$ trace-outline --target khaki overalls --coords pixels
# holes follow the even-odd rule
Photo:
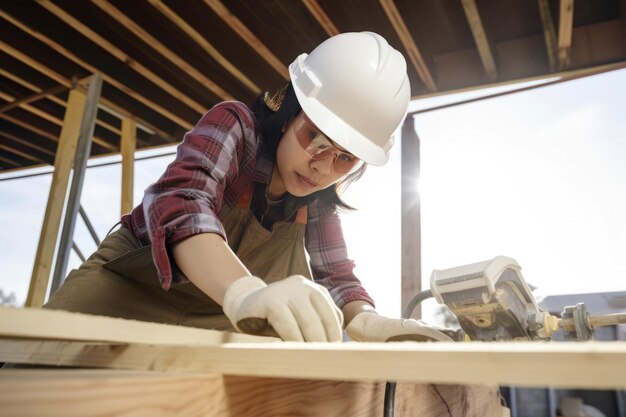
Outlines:
[[[126,227],[107,235],[94,254],[77,269],[71,271],[62,287],[52,295],[44,308],[61,309],[76,312],[221,330],[235,330],[224,315],[221,307],[190,282],[172,286],[168,292],[161,288],[153,261],[150,246],[141,247],[140,243]],[[220,215],[231,248],[252,274],[262,278],[268,284],[298,273],[312,279],[305,253],[304,238],[307,216],[307,206],[303,207],[298,211],[294,222],[276,222],[270,231],[264,228],[249,209],[251,189],[233,209]]]

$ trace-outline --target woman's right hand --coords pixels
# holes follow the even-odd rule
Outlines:
[[[341,341],[343,317],[341,310],[335,305],[327,289],[298,274],[268,285],[258,277],[245,276],[235,281],[228,287],[224,296],[223,308],[226,315],[237,329],[244,333],[260,335],[270,335],[272,328],[284,341],[331,342]]]

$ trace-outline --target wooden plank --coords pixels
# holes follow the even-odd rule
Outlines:
[[[121,151],[122,159],[122,173],[121,196],[121,215],[131,212],[133,208],[134,160],[134,155],[136,148],[136,125],[133,120],[125,118],[122,122]]]
[[[317,0],[302,0],[303,3],[319,24],[326,32],[330,37],[334,36],[340,33],[340,32],[336,26],[318,2]]]
[[[95,370],[3,370],[0,374],[0,406],[6,414],[14,417],[29,416],[44,417],[48,416],[83,417],[134,415],[167,416],[264,417],[285,416],[366,417],[382,415],[384,391],[384,382],[357,382],[315,381],[292,379],[238,377],[207,374],[163,374],[152,372],[138,372]],[[439,416],[448,406],[450,414],[471,417],[500,415],[500,405],[496,387],[471,387],[398,384],[395,397],[396,416],[413,415]],[[104,392],[110,401],[102,401]]]
[[[90,0],[103,11],[133,32],[133,34],[143,41],[152,48],[187,74],[192,77],[202,85],[205,86],[216,95],[224,100],[234,100],[233,96],[216,83],[197,70],[195,66],[187,62],[174,52],[151,35],[139,25],[106,0]]]
[[[437,88],[430,71],[427,66],[417,46],[410,33],[393,0],[379,0],[387,16],[399,37],[408,55],[409,59],[416,70],[420,78],[429,92],[436,92]]]
[[[289,80],[288,69],[257,36],[253,34],[243,22],[229,10],[225,6],[220,0],[204,0],[207,5],[236,33],[255,51],[277,72],[286,80]]]
[[[571,45],[573,25],[574,0],[560,0],[559,12],[559,22],[558,45],[559,70],[563,70],[570,67],[571,53]]]
[[[166,372],[214,373],[228,375],[345,381],[391,381],[422,383],[511,385],[521,386],[614,389],[626,387],[626,342],[559,342],[547,343],[519,342],[419,343],[413,342],[391,343],[307,343],[286,342],[266,343],[195,343],[182,336],[177,339],[177,344],[157,342],[161,336],[148,332],[143,335],[156,338],[152,344],[127,343],[109,344],[105,343],[15,339],[0,337],[0,362],[19,363]],[[105,335],[112,332],[105,328]]]
[[[38,32],[34,32],[21,22],[19,22],[20,29],[24,30],[57,52],[93,73],[100,72],[106,82],[165,117],[186,129],[191,129],[192,125],[172,112],[168,109],[145,97],[107,74],[101,69],[96,68],[78,57],[66,48],[49,38]],[[47,0],[38,0],[39,4],[70,26],[97,44],[92,36],[103,41],[97,34],[59,7]],[[156,82],[154,78],[153,82],[176,98],[184,102],[185,98],[178,92],[173,87],[169,88],[164,81],[160,84]],[[145,70],[142,74],[147,78],[150,79],[152,72],[144,67],[135,67],[139,64],[135,61],[127,57],[126,63],[132,68],[139,72]],[[117,48],[107,42],[106,46],[101,46],[111,53],[115,52]],[[196,103],[197,107],[204,109],[204,107]]]
[[[65,115],[55,159],[53,177],[35,259],[28,294],[25,305],[29,307],[40,307],[45,301],[55,248],[71,170],[73,163],[86,100],[86,94],[73,88],[69,94],[68,105]]]
[[[8,308],[3,306],[0,310],[0,362],[30,363],[176,372],[204,372],[233,375],[328,380],[364,381],[385,380],[454,384],[481,384],[605,388],[626,388],[626,342],[565,342],[543,343],[521,342],[481,343],[321,343],[269,342],[278,340],[246,335],[49,310]]]
[[[150,4],[154,7],[183,31],[220,65],[230,73],[234,77],[256,95],[261,94],[262,90],[251,80],[216,49],[212,44],[181,17],[160,0],[148,0]]]
[[[552,73],[558,69],[558,47],[556,34],[548,0],[538,0],[538,6],[543,28],[547,54],[550,68]]]
[[[170,325],[67,312],[65,311],[28,308],[12,308],[0,306],[0,336],[5,336],[29,338],[128,343],[148,343],[171,344],[181,343],[192,344],[210,344],[230,342],[253,342],[276,341],[277,339],[179,326]]]
[[[463,8],[481,59],[486,74],[489,81],[495,81],[498,77],[498,73],[489,42],[477,8],[475,0],[461,0]]]

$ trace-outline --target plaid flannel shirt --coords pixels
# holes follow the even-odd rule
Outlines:
[[[208,111],[191,131],[187,133],[177,149],[176,157],[157,182],[147,188],[142,201],[131,213],[122,217],[122,222],[143,245],[152,244],[152,253],[162,287],[166,290],[173,284],[188,281],[172,259],[169,248],[175,243],[193,235],[201,233],[216,233],[228,240],[218,214],[223,207],[232,208],[245,191],[254,183],[269,184],[274,164],[274,157],[258,150],[254,116],[249,108],[238,102],[222,102]],[[335,303],[340,307],[351,301],[362,300],[374,305],[373,301],[353,272],[354,264],[348,257],[339,217],[336,212],[323,215],[316,201],[309,204],[305,238],[305,243],[314,280],[329,290]]]

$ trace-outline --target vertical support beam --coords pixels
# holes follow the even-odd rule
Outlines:
[[[548,0],[538,0],[538,6],[543,28],[547,54],[549,62],[550,70],[552,72],[557,71],[558,67],[558,48],[556,34]]]
[[[122,158],[121,214],[123,215],[130,212],[133,207],[133,194],[134,172],[134,155],[136,147],[136,125],[134,120],[125,117],[122,121],[121,152]]]
[[[63,282],[65,275],[71,249],[72,249],[73,237],[76,221],[80,206],[80,201],[87,161],[89,157],[91,149],[92,139],[95,127],[95,122],[100,94],[102,86],[102,77],[98,72],[91,77],[89,85],[86,104],[81,123],[81,129],[76,151],[76,157],[74,163],[72,180],[68,200],[55,267],[51,289],[51,293],[57,290]]]
[[[44,303],[55,249],[72,165],[80,132],[81,122],[85,107],[86,95],[74,88],[70,93],[55,158],[53,177],[40,236],[37,252],[35,257],[29,290],[25,305],[27,307],[41,307]]]
[[[401,308],[403,309],[415,295],[421,291],[421,205],[418,184],[420,172],[420,147],[419,138],[415,129],[413,116],[409,115],[405,120],[402,128],[401,171],[401,252],[401,283],[402,287],[401,298]],[[417,318],[421,317],[421,308],[417,305],[412,317]]]
[[[564,70],[570,67],[571,54],[570,53],[572,37],[574,5],[574,0],[560,0],[559,26],[558,43],[559,70]]]

